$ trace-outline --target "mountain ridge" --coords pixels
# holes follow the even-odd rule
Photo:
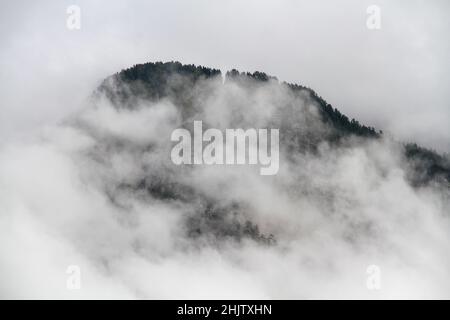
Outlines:
[[[177,61],[163,62],[159,61],[133,65],[132,67],[124,69],[106,78],[97,89],[97,93],[105,94],[116,107],[126,106],[132,108],[134,103],[133,98],[137,97],[154,101],[172,96],[182,95],[187,91],[191,90],[198,81],[209,79],[226,82],[233,81],[250,83],[254,85],[275,81],[282,86],[286,86],[295,93],[308,93],[318,106],[319,113],[324,123],[331,126],[336,130],[327,140],[338,143],[343,137],[353,135],[365,138],[379,138],[383,136],[383,132],[372,127],[360,124],[358,120],[351,119],[330,104],[312,89],[295,83],[279,82],[277,78],[260,71],[251,72],[241,72],[235,69],[226,72],[223,80],[221,70],[192,64],[185,65]],[[413,143],[402,143],[406,158],[413,160],[412,169],[420,179],[413,179],[413,184],[417,186],[428,183],[436,178],[443,178],[450,186],[450,162],[447,156]],[[173,76],[181,76],[181,83],[171,83]],[[112,81],[116,85],[111,85]]]

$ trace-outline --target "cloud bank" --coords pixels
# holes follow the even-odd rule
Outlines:
[[[313,138],[327,135],[330,128],[322,122],[312,101],[306,93],[295,94],[274,80],[258,85],[215,77],[195,84],[189,97],[193,109],[186,113],[185,108],[169,97],[158,101],[136,100],[133,108],[119,108],[103,95],[97,95],[80,110],[58,125],[48,125],[32,138],[2,144],[0,151],[0,294],[2,298],[252,298],[288,298],[449,298],[450,288],[449,189],[439,184],[413,188],[407,177],[406,160],[397,143],[389,138],[371,139],[349,137],[340,145],[318,140],[316,152],[295,148],[288,137],[280,142],[280,169],[276,176],[261,176],[255,166],[176,166],[170,160],[170,135],[173,129],[190,126],[192,119],[201,119],[209,126],[219,128],[278,127],[282,133],[292,129],[301,132],[300,136]],[[81,267],[81,290],[68,290],[66,269],[70,264]],[[378,265],[381,271],[381,290],[368,290],[366,269],[371,265]]]

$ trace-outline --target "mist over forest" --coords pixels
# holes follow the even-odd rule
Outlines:
[[[19,298],[206,298],[261,299],[344,298],[450,298],[450,268],[449,249],[450,161],[448,156],[416,143],[404,142],[344,114],[309,87],[280,80],[261,71],[252,72],[228,71],[176,62],[150,62],[136,65],[105,78],[86,100],[81,108],[56,125],[45,126],[31,139],[3,145],[0,150],[0,249],[0,296]],[[170,159],[172,131],[178,127],[192,131],[194,121],[199,121],[207,128],[278,128],[280,133],[279,172],[272,176],[261,176],[257,167],[250,165],[175,165]],[[66,291],[64,268],[73,264],[81,266],[84,290]],[[382,290],[370,291],[366,287],[367,266],[377,265],[382,271]]]

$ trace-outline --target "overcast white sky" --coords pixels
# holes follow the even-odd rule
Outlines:
[[[297,0],[251,1],[212,1],[204,0],[182,1],[80,1],[1,1],[0,22],[0,141],[34,130],[43,124],[55,122],[77,109],[102,78],[121,69],[137,63],[160,60],[175,60],[225,69],[235,68],[245,71],[259,70],[276,76],[280,79],[309,86],[340,110],[364,123],[391,132],[396,138],[409,141],[414,140],[442,151],[450,151],[450,109],[449,24],[450,1],[360,1],[301,1]],[[66,28],[67,6],[75,4],[81,8],[81,30],[70,31]],[[381,30],[370,30],[366,28],[367,6],[377,4],[381,10]]]

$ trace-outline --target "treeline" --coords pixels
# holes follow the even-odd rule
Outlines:
[[[133,108],[139,99],[157,100],[166,97],[172,97],[179,103],[185,106],[189,99],[189,92],[199,79],[206,79],[222,75],[220,70],[200,66],[190,65],[184,65],[179,62],[155,62],[135,65],[131,68],[125,69],[104,80],[98,89],[98,93],[105,94],[117,108]]]
[[[112,86],[108,83],[108,79],[100,86],[100,90],[107,94],[110,99],[116,101],[118,105],[126,104],[136,96],[154,100],[169,96],[183,95],[183,99],[187,96],[186,92],[190,90],[198,80],[211,78],[221,76],[221,70],[201,66],[185,65],[174,61],[165,63],[161,62],[139,64],[115,74],[112,78],[130,86],[124,88]],[[372,127],[363,125],[354,119],[350,119],[328,103],[314,91],[307,87],[295,84],[283,83],[295,91],[307,91],[318,105],[323,121],[329,123],[342,134],[351,134],[368,137],[378,137],[382,132],[378,132]],[[236,69],[232,69],[226,73],[226,80],[238,81],[255,82],[279,81],[278,79],[263,72],[257,71],[253,73],[245,72],[240,72]],[[179,82],[177,82],[177,76],[179,76]]]
[[[378,137],[382,134],[382,130],[378,131],[372,127],[363,125],[353,118],[350,120],[346,115],[341,113],[337,108],[333,108],[333,106],[327,102],[313,90],[307,87],[295,84],[288,84],[289,87],[296,91],[304,90],[308,92],[319,105],[319,109],[321,113],[322,119],[325,122],[331,123],[335,128],[346,133],[350,134],[354,134],[359,136],[372,137]]]
[[[156,62],[154,63],[137,64],[130,68],[121,71],[119,75],[122,80],[131,81],[140,80],[158,86],[167,82],[170,77],[175,74],[191,78],[191,79],[196,80],[202,77],[204,78],[208,78],[221,75],[220,69],[213,69],[201,66],[196,66],[192,64],[188,65],[184,65],[179,62]]]
[[[450,160],[448,155],[441,155],[434,151],[420,146],[415,143],[408,143],[404,145],[406,159],[409,161],[412,171],[409,177],[415,186],[426,184],[433,180],[439,180],[445,183],[450,187]]]

